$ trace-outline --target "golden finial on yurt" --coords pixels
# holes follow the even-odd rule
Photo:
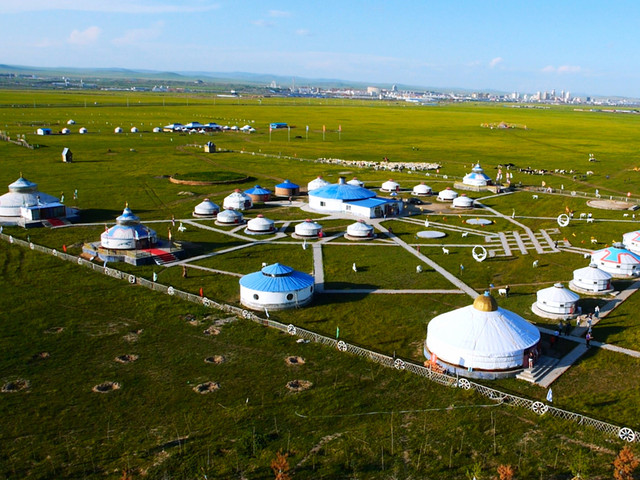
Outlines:
[[[479,295],[473,302],[473,307],[478,310],[487,312],[492,311],[497,311],[498,307],[496,300],[492,297],[488,291],[485,291],[483,295]]]

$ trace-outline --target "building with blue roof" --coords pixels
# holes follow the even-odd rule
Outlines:
[[[262,187],[259,185],[255,185],[254,187],[247,190],[246,189],[244,193],[250,197],[253,203],[260,203],[264,202],[269,201],[271,195],[271,191]]]
[[[311,209],[324,213],[345,213],[365,218],[378,218],[399,215],[403,210],[403,204],[401,199],[389,199],[377,197],[375,193],[363,187],[347,184],[342,176],[338,183],[326,185],[309,192],[309,205]]]
[[[313,276],[297,271],[290,267],[278,263],[263,267],[259,272],[251,273],[242,277],[239,281],[240,287],[240,300],[243,306],[255,310],[282,310],[305,305],[312,300],[315,280]]]
[[[591,253],[591,262],[596,264],[599,269],[609,273],[614,277],[627,277],[640,275],[640,256],[624,248],[621,243],[617,243],[612,246]]]
[[[300,186],[294,183],[287,179],[284,182],[275,186],[275,195],[277,196],[286,197],[295,196],[299,195]]]

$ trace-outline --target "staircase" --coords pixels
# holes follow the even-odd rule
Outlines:
[[[161,266],[170,263],[177,261],[178,259],[176,256],[168,252],[163,252],[165,253],[157,254],[154,256],[154,260],[156,264]]]
[[[551,372],[558,363],[559,359],[541,355],[532,369],[525,369],[515,377],[518,379],[526,381],[530,383],[539,384],[542,379],[550,372]]]

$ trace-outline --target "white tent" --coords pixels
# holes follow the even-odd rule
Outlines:
[[[318,176],[317,178],[311,181],[307,184],[307,191],[309,192],[316,189],[329,185],[331,183],[327,181],[322,178],[322,176]]]
[[[640,254],[640,229],[632,232],[628,232],[623,235],[623,241],[624,247],[633,253]]]
[[[596,264],[598,268],[609,273],[614,277],[621,277],[636,276],[640,275],[640,255],[634,253],[628,250],[624,249],[622,243],[617,243],[612,246],[591,253],[591,262]]]
[[[461,195],[454,199],[453,200],[452,204],[454,208],[473,208],[474,204],[474,200],[464,194],[461,194]]]
[[[458,197],[458,193],[451,189],[451,187],[447,187],[446,189],[440,191],[437,198],[440,201],[448,202],[452,202],[454,199]]]
[[[381,191],[386,192],[396,192],[400,190],[400,184],[396,182],[391,179],[389,179],[389,180],[383,183],[380,189]]]
[[[219,206],[211,201],[206,197],[200,204],[196,205],[192,214],[195,217],[211,218],[216,216],[220,210]]]
[[[304,222],[298,223],[295,227],[295,234],[300,237],[310,238],[314,238],[318,237],[322,229],[322,226],[310,219],[306,219]]]
[[[261,213],[257,217],[252,219],[247,222],[247,226],[245,230],[245,233],[253,235],[268,234],[275,233],[276,229],[275,226],[274,221],[265,217]]]
[[[216,217],[215,223],[218,225],[222,225],[226,226],[231,225],[236,225],[243,224],[244,222],[243,214],[239,211],[232,209],[227,209],[220,212]]]
[[[598,268],[596,264],[592,263],[589,266],[574,270],[573,275],[573,280],[569,283],[569,287],[573,290],[583,293],[591,294],[606,293],[613,291],[612,284],[611,286],[612,275]]]
[[[432,194],[432,190],[430,186],[424,184],[424,182],[421,182],[421,183],[413,187],[412,194],[418,196],[430,195]]]
[[[347,238],[360,239],[370,239],[374,238],[374,228],[370,225],[363,221],[359,221],[352,224],[347,227]]]
[[[533,311],[538,315],[547,318],[573,318],[576,314],[576,307],[577,301],[581,298],[577,294],[567,289],[561,283],[557,283],[552,286],[538,291],[536,295],[537,300],[532,307]]]
[[[226,209],[243,210],[251,208],[253,206],[253,202],[250,196],[244,193],[238,189],[223,199],[223,207]]]

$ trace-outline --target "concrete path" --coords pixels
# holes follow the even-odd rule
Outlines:
[[[439,294],[462,294],[467,293],[461,290],[431,289],[403,289],[399,290],[385,289],[341,289],[339,290],[323,290],[324,293],[341,294],[351,294],[355,293],[366,294]]]
[[[313,257],[314,273],[316,293],[320,293],[324,292],[324,271],[323,266],[322,243],[316,242],[312,244]]]

